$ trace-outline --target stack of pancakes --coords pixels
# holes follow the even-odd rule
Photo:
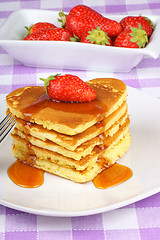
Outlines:
[[[95,176],[108,166],[114,164],[119,158],[123,156],[130,146],[131,140],[129,129],[129,118],[127,110],[127,102],[126,104],[127,94],[126,86],[121,80],[107,78],[101,79],[94,79],[86,83],[96,91],[96,99],[90,102],[84,103],[78,103],[58,102],[48,99],[44,88],[39,86],[31,86],[18,89],[10,93],[6,98],[8,109],[16,119],[17,124],[11,134],[13,141],[13,153],[15,157],[28,164],[35,167],[70,180],[81,183],[93,180]]]

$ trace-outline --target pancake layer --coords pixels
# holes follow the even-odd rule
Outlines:
[[[126,85],[121,81],[116,79],[112,79],[95,79],[86,83],[93,88],[96,92],[96,99],[90,102],[84,103],[73,103],[57,102],[50,100],[46,97],[45,89],[43,87],[35,86],[30,86],[18,89],[12,92],[6,97],[6,101],[10,111],[12,114],[19,118],[42,125],[45,128],[55,130],[55,131],[69,135],[74,135],[82,132],[99,121],[103,120],[104,118],[108,116],[121,106],[126,99],[127,95]]]
[[[78,134],[71,136],[59,133],[53,130],[49,130],[45,128],[41,125],[25,121],[19,118],[16,118],[17,122],[16,128],[21,131],[34,137],[36,137],[44,141],[49,140],[66,148],[73,151],[80,145],[84,142],[89,140],[97,136],[110,128],[116,122],[118,125],[120,120],[122,122],[121,117],[125,116],[126,117],[128,116],[127,111],[127,105],[125,101],[117,110],[103,120],[98,122],[84,131]]]

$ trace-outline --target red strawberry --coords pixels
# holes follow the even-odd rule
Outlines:
[[[62,12],[58,15],[62,18],[63,26],[67,29],[74,35],[80,38],[84,32],[90,31],[93,29],[97,29],[97,25],[98,26],[104,31],[108,33],[109,37],[113,37],[118,35],[122,30],[122,28],[120,24],[116,21],[106,18],[96,11],[89,7],[84,5],[78,5],[73,8],[70,11],[68,15],[66,15]]]
[[[118,47],[135,48],[144,48],[148,42],[148,38],[146,32],[141,28],[143,27],[138,28],[134,28],[130,27],[132,28],[126,29],[120,33],[117,37],[114,42],[114,46]]]
[[[53,29],[49,28],[51,29],[44,29],[36,33],[33,33],[26,36],[23,40],[45,40],[62,41],[71,41],[70,37],[71,38],[73,38],[72,34],[67,30],[63,28],[57,28]]]
[[[150,19],[147,18],[142,16],[128,16],[124,18],[120,21],[120,23],[123,29],[130,28],[130,27],[134,27],[138,28],[139,27],[139,23],[142,27],[142,29],[146,31],[148,38],[152,33],[153,29],[153,25]]]
[[[91,31],[89,31],[83,34],[81,38],[81,42],[85,43],[89,43],[101,45],[108,45],[108,46],[112,45],[112,40],[108,37],[107,33],[101,30],[100,27],[96,27],[98,28],[95,31],[94,29]]]
[[[30,33],[35,33],[41,30],[49,28],[57,28],[54,24],[46,22],[39,22],[37,23],[36,23],[32,25],[29,27],[25,27],[27,30],[27,35],[32,34]]]
[[[87,102],[95,99],[96,97],[96,92],[83,81],[78,77],[74,75],[67,74],[63,75],[57,74],[58,75],[48,77],[47,79],[39,78],[44,81],[44,86],[49,97],[54,100],[58,101],[71,102]]]

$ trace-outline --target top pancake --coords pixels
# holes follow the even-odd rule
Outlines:
[[[17,117],[22,119],[28,121],[42,125],[45,128],[69,135],[74,135],[78,133],[82,132],[99,121],[110,115],[113,112],[126,100],[127,94],[126,85],[121,81],[116,79],[108,78],[102,78],[98,79],[94,79],[86,83],[96,91],[96,99],[90,102],[84,103],[77,103],[59,102],[53,101],[47,98],[44,88],[39,86],[29,86],[22,88],[16,90],[7,95],[6,99],[7,105],[11,113]]]

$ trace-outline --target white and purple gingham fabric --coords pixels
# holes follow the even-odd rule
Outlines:
[[[104,213],[90,216],[78,217],[67,217],[63,218],[42,216],[22,212],[8,208],[4,206],[0,205],[0,240],[72,240],[156,240],[160,239],[160,192],[153,196],[125,207]],[[156,98],[160,98],[160,58],[156,59],[144,58],[140,64],[128,73],[112,73],[62,70],[56,69],[32,68],[26,67],[17,62],[2,49],[0,47],[0,100],[3,100],[9,92],[17,88],[28,85],[40,85],[39,77],[45,77],[58,72],[65,73],[69,73],[77,75],[83,79],[90,79],[98,77],[114,77],[123,80],[127,85],[138,89]],[[160,0],[91,0],[93,1],[85,0],[0,0],[0,24],[2,24],[5,20],[13,11],[24,8],[28,8],[58,10],[64,9],[64,11],[68,11],[74,6],[78,4],[85,4],[102,13],[109,14],[122,14],[131,15],[135,14],[160,15]]]

